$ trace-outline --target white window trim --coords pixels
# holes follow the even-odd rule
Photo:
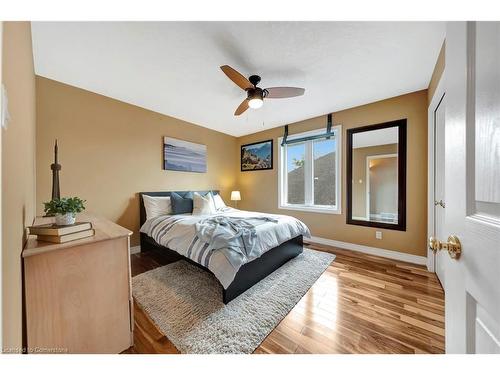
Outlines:
[[[279,149],[278,156],[278,209],[301,211],[308,212],[332,214],[341,214],[342,192],[341,193],[342,179],[341,169],[342,149],[342,125],[332,126],[332,130],[336,133],[337,148],[336,163],[336,177],[335,181],[336,187],[336,200],[337,204],[335,207],[314,205],[307,205],[287,204],[284,200],[287,195],[285,190],[286,188],[283,183],[284,177],[285,179],[286,167],[284,169],[281,162],[286,161],[285,148],[280,146],[283,138],[284,137],[278,137],[278,145]],[[326,133],[323,127],[322,129],[304,132],[288,136],[288,140],[310,136],[318,135]],[[312,178],[311,174],[314,172],[307,168],[308,171],[304,171]],[[312,152],[312,147],[306,148],[306,152]]]

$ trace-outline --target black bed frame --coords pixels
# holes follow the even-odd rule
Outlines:
[[[227,289],[223,289],[223,304],[228,303],[287,262],[298,255],[303,251],[303,237],[300,235],[266,252],[260,257],[242,266],[237,273],[233,281]],[[161,254],[164,259],[168,261],[174,262],[182,259],[190,263],[211,273],[207,268],[183,256],[172,250],[158,244],[155,240],[144,233],[140,233],[140,238],[141,252],[146,251],[155,251]],[[140,226],[146,221],[146,214],[143,199],[143,195],[154,196],[170,196],[171,192],[139,192],[140,200]],[[204,195],[211,191],[198,191],[199,194]],[[220,192],[214,190],[211,192],[215,195]],[[188,192],[176,192],[182,195]]]

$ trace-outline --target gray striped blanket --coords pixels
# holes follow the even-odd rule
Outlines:
[[[215,250],[219,250],[225,253],[227,259],[235,266],[242,263],[246,263],[251,256],[256,243],[256,227],[262,224],[269,222],[278,223],[276,219],[269,217],[244,217],[246,218],[224,216],[220,215],[206,218],[195,224],[196,233],[195,237],[203,244],[204,251],[211,252]],[[209,259],[209,256],[204,257]]]

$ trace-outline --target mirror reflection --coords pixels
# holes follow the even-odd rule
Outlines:
[[[352,139],[352,220],[393,224],[398,224],[398,126],[354,133]]]

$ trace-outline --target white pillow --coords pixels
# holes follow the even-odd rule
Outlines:
[[[149,219],[165,215],[171,215],[172,213],[171,201],[170,197],[165,197],[161,196],[157,197],[143,195],[143,200],[146,213],[146,219]]]
[[[199,195],[201,194],[195,192],[193,196],[193,210],[192,215],[207,215],[215,213],[216,211],[211,192],[203,196]]]
[[[213,195],[213,198],[216,211],[217,210],[227,207],[219,193],[215,195]]]

